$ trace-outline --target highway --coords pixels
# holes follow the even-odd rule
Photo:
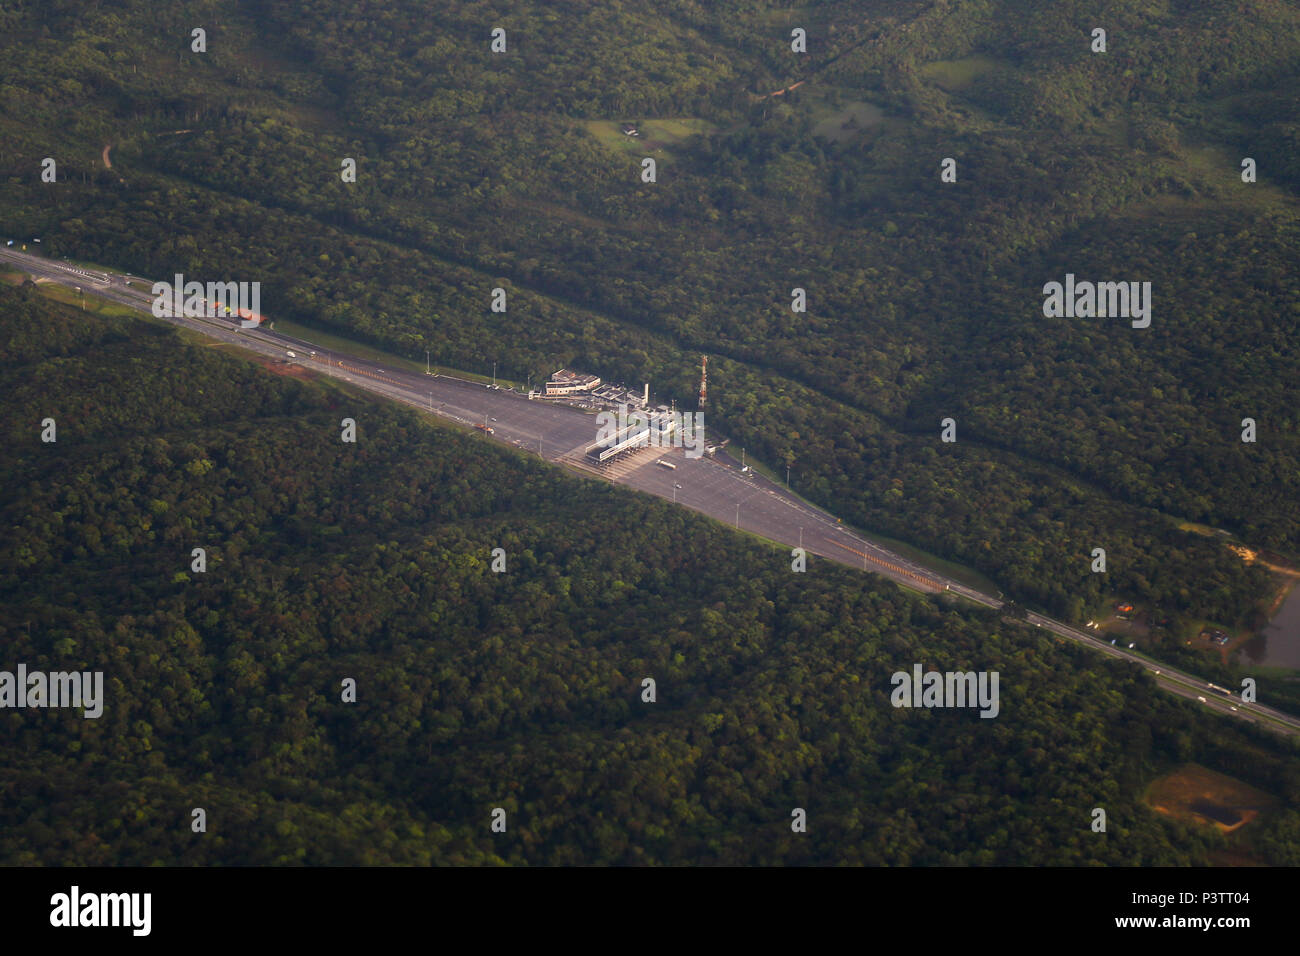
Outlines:
[[[793,549],[802,546],[809,554],[878,574],[922,593],[948,592],[990,609],[1002,608],[1005,602],[896,554],[846,529],[835,517],[804,502],[779,485],[749,471],[724,453],[694,458],[678,447],[640,449],[600,470],[583,462],[583,451],[596,441],[599,429],[594,414],[446,375],[428,375],[389,367],[260,327],[240,329],[237,319],[172,317],[161,319],[276,360],[293,360],[304,366],[463,425],[487,425],[495,430],[493,438],[558,464],[663,498]],[[1023,623],[1148,669],[1160,687],[1219,713],[1287,734],[1300,733],[1300,718],[1214,691],[1205,681],[1032,611]],[[152,314],[151,282],[142,278],[82,268],[0,247],[0,260],[27,274]],[[662,460],[677,466],[671,469],[657,463]]]

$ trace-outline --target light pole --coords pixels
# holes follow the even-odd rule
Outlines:
[[[740,505],[738,501],[736,505],[736,510],[735,527],[738,531],[738,518]]]
[[[431,369],[430,350],[426,350],[426,375],[431,374]]]
[[[494,390],[496,385],[496,372],[497,362],[494,361],[493,366],[493,380],[492,382]]]
[[[789,490],[790,467],[787,463],[787,480],[786,482],[787,486],[787,490]]]

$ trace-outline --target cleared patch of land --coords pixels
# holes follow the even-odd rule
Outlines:
[[[969,88],[980,77],[996,70],[1011,68],[1009,64],[1001,60],[985,56],[973,56],[952,60],[933,61],[921,67],[921,76],[948,92],[959,92]]]
[[[1223,832],[1233,832],[1246,825],[1277,805],[1276,798],[1241,781],[1196,764],[1188,764],[1155,781],[1148,788],[1145,801],[1156,811],[1181,821],[1216,827]]]
[[[259,356],[255,361],[259,365],[265,368],[273,374],[294,378],[305,379],[311,379],[317,377],[313,371],[304,366],[292,361],[263,358]]]
[[[639,120],[636,116],[621,120],[583,120],[580,125],[605,146],[634,153],[643,154],[648,150],[669,149],[693,135],[710,132],[716,127],[702,119],[689,117]],[[625,122],[637,124],[637,137],[624,134],[622,127]]]
[[[137,311],[112,301],[95,296],[93,287],[88,286],[84,297],[69,288],[42,279],[37,284],[42,296],[61,303],[81,309],[83,305],[85,312],[99,316],[134,317],[139,316]]]
[[[884,117],[883,111],[877,106],[865,101],[854,101],[846,104],[816,124],[813,130],[814,135],[836,142],[843,142],[851,139],[863,131],[880,124]]]

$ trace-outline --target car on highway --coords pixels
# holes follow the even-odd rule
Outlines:
[[[1202,696],[1198,696],[1197,700],[1202,703],[1206,703],[1207,702],[1206,698]]]

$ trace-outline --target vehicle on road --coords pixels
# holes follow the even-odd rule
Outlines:
[[[677,469],[677,465],[669,462],[662,459],[657,459],[656,463],[668,469],[673,470]]]
[[[286,353],[289,358],[296,358],[296,354],[292,351],[287,351]]]
[[[487,434],[491,435],[495,434],[495,429],[485,424],[479,423],[481,424],[475,424],[475,428],[485,432]]]
[[[1203,696],[1198,696],[1197,700],[1202,703],[1206,703],[1207,699]]]

